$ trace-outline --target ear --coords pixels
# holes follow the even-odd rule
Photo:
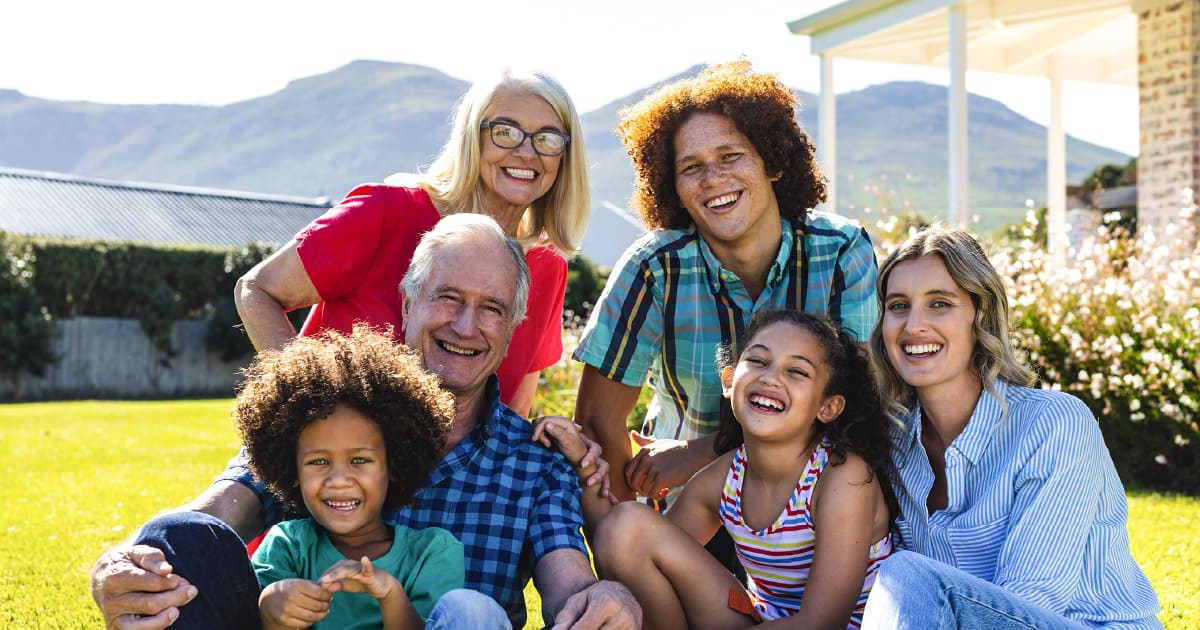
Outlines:
[[[817,418],[822,423],[830,423],[837,419],[845,408],[845,398],[841,395],[835,395],[825,399],[818,411]]]
[[[782,171],[779,171],[769,177],[770,182],[778,182],[782,177]]]
[[[732,380],[734,369],[732,366],[726,366],[721,369],[720,375],[721,379],[723,396],[728,399],[732,394]]]

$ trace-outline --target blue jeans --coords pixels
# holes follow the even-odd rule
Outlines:
[[[217,518],[198,512],[177,512],[156,517],[143,526],[134,543],[160,548],[176,574],[185,578],[197,588],[198,594],[192,601],[180,608],[180,616],[170,628],[188,630],[217,629],[240,630],[257,630],[261,628],[258,606],[260,587],[246,551],[245,544],[233,530]]]
[[[426,630],[450,630],[468,628],[475,630],[512,630],[512,625],[504,609],[492,598],[470,589],[455,589],[444,594],[435,604],[426,622]]]
[[[1077,629],[1088,627],[1033,603],[1001,587],[971,575],[954,567],[911,551],[897,551],[882,564],[866,605],[862,630],[889,629],[1036,629],[1040,630]],[[1139,627],[1160,627],[1156,620]]]

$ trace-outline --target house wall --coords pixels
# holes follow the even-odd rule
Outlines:
[[[60,336],[55,342],[55,352],[61,359],[42,379],[24,375],[21,382],[20,400],[95,398],[164,398],[184,396],[233,396],[239,369],[250,360],[231,363],[224,362],[204,347],[208,320],[177,321],[172,330],[172,345],[179,353],[164,366],[163,357],[143,331],[139,320],[111,318],[81,317],[58,320]],[[12,400],[15,394],[11,383],[4,381],[0,383],[0,400]]]
[[[1139,7],[1138,32],[1140,116],[1140,153],[1138,163],[1138,229],[1149,229],[1161,234],[1164,228],[1175,221],[1184,205],[1183,192],[1189,188],[1194,199],[1200,191],[1200,0],[1162,0]]]

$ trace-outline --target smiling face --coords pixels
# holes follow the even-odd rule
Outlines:
[[[732,371],[724,372],[725,393],[747,440],[772,441],[797,441],[801,444],[810,444],[815,422],[833,422],[844,408],[844,400],[840,395],[828,396],[826,392],[832,370],[827,361],[825,349],[812,333],[790,322],[780,321],[763,327],[747,343]]]
[[[564,155],[549,157],[538,154],[532,147],[532,139],[528,137],[516,148],[508,149],[497,146],[491,139],[489,130],[483,129],[480,134],[480,181],[483,190],[482,201],[485,210],[503,223],[505,218],[518,216],[535,201],[547,193],[555,181]],[[549,130],[566,133],[565,126],[549,103],[536,94],[500,89],[494,96],[484,115],[484,121],[504,121],[528,132]]]
[[[515,326],[512,321],[518,271],[511,254],[496,245],[482,245],[476,241],[464,240],[442,246],[436,253],[428,276],[411,300],[404,299],[405,344],[421,352],[425,368],[440,377],[443,388],[454,394],[460,408],[469,399],[480,396],[488,377],[495,373],[505,354]]]
[[[388,474],[384,441],[378,426],[371,420],[353,408],[339,404],[329,416],[315,421],[305,427],[298,437],[296,459],[299,486],[304,503],[313,518],[325,528],[336,545],[366,540],[378,540],[385,528],[381,515],[388,488]]]
[[[732,120],[722,115],[702,112],[693,115],[681,125],[674,138],[676,193],[703,237],[717,250],[759,245],[769,238],[777,239],[781,228],[778,204],[772,184],[779,177],[766,174],[763,160],[751,141],[737,129]]]
[[[972,369],[972,357],[976,344],[975,320],[976,310],[970,296],[953,280],[941,258],[935,254],[895,264],[888,278],[884,299],[881,332],[888,359],[902,380],[917,389],[918,396],[925,397],[938,391],[965,392],[978,388],[979,378]]]

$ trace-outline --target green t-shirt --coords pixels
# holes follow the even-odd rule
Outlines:
[[[421,618],[426,620],[438,598],[450,590],[463,587],[464,577],[464,553],[462,544],[446,530],[434,527],[421,530],[414,530],[395,525],[392,549],[371,564],[378,570],[385,570],[397,578]],[[334,564],[346,559],[331,543],[326,533],[311,518],[281,522],[274,526],[254,554],[252,560],[261,588],[284,579],[297,578],[315,581]],[[382,622],[378,601],[366,593],[337,592],[333,595],[329,615],[312,627],[318,629],[380,628]]]

